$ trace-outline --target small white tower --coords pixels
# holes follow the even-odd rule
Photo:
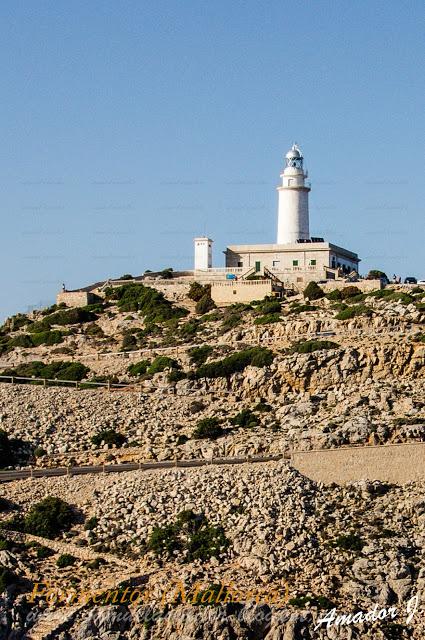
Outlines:
[[[204,270],[212,268],[212,246],[213,240],[207,237],[195,237],[194,240],[194,270]]]
[[[277,244],[283,244],[294,243],[298,240],[302,239],[306,240],[310,238],[309,231],[309,221],[308,194],[311,188],[305,181],[308,175],[304,170],[303,165],[303,156],[298,146],[295,143],[286,155],[285,169],[281,175],[282,185],[277,188],[278,192],[278,223]]]

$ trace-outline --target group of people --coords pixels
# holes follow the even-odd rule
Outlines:
[[[401,282],[401,276],[397,276],[394,274],[392,278],[392,282],[395,284],[400,284]]]

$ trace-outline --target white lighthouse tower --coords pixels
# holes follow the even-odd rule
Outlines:
[[[308,194],[311,188],[305,181],[308,175],[304,170],[303,165],[303,156],[298,146],[294,143],[292,147],[288,152],[285,158],[286,162],[284,171],[281,175],[282,185],[277,188],[278,192],[278,223],[277,244],[283,244],[294,243],[298,240],[307,240],[310,238],[309,231],[309,221]]]

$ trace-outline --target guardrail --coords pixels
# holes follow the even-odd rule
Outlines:
[[[155,462],[120,463],[111,465],[87,465],[68,467],[61,467],[40,469],[34,468],[19,470],[12,470],[0,471],[0,483],[8,482],[20,479],[65,476],[74,476],[79,475],[121,472],[139,470],[171,469],[176,468],[188,468],[218,465],[237,465],[249,463],[249,464],[278,461],[284,459],[290,460],[291,456],[290,451],[282,454],[255,456],[246,455],[240,457],[197,459],[192,459],[180,460],[178,459]]]

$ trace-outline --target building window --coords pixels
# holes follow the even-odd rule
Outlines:
[[[280,260],[273,260],[272,265],[274,267],[278,267],[280,264]]]
[[[298,266],[298,260],[293,260],[292,263],[293,266]]]
[[[261,265],[260,261],[256,261],[255,264],[255,272],[259,272],[260,270]]]
[[[238,267],[243,267],[243,262],[241,261],[240,260],[237,264]]]
[[[310,265],[312,266],[316,266],[316,259],[311,259],[310,261]]]

